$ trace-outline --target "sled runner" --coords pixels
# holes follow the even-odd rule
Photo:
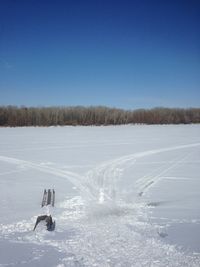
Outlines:
[[[55,201],[55,190],[53,189],[44,189],[44,193],[43,194],[41,206],[42,208],[46,206],[46,212],[47,214],[42,215],[38,216],[33,230],[34,231],[39,223],[42,221],[43,221],[47,224],[46,225],[48,231],[53,231],[55,228],[55,221],[52,220],[52,216],[50,215],[49,214],[49,206],[50,206],[54,207]]]
[[[41,221],[45,221],[46,222],[46,226],[48,231],[53,231],[55,228],[55,221],[52,220],[52,216],[51,215],[47,216],[49,215],[42,215],[38,216],[33,230],[34,232],[37,226]]]
[[[42,203],[41,206],[43,207],[48,205],[52,205],[50,206],[54,207],[55,199],[55,191],[54,189],[50,189],[46,190],[45,188],[43,195]]]

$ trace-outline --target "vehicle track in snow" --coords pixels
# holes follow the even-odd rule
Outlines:
[[[112,195],[114,190],[115,184],[122,174],[125,169],[136,163],[137,159],[138,159],[152,155],[183,149],[186,149],[200,146],[200,143],[194,143],[196,144],[191,144],[176,146],[171,147],[145,151],[127,155],[118,158],[113,160],[111,160],[99,165],[95,168],[87,172],[86,176],[90,183],[93,183],[93,186],[97,188],[97,192],[99,189],[100,196],[98,197],[102,198],[102,191],[103,193],[103,198],[108,199],[106,200],[111,200],[113,196]],[[146,191],[154,184],[160,180],[160,177],[184,161],[189,155],[188,153],[182,157],[179,156],[178,159],[171,162],[173,163],[163,169],[163,166],[159,167],[158,170],[154,170],[150,173],[144,176],[139,178],[136,182],[137,191],[138,195],[142,195]]]
[[[27,161],[20,159],[10,157],[0,156],[0,161],[1,161],[16,165],[26,167],[40,171],[46,173],[54,175],[57,177],[61,177],[67,179],[75,186],[79,189],[81,193],[86,193],[88,198],[91,199],[95,198],[94,197],[88,189],[83,183],[83,177],[76,173],[69,171],[63,170],[65,171],[63,171],[59,169],[43,165],[29,161]]]
[[[107,161],[104,163],[99,165],[95,168],[89,171],[84,175],[80,175],[74,172],[69,171],[65,170],[63,171],[59,169],[32,162],[10,157],[0,156],[0,160],[11,164],[23,166],[38,170],[47,173],[54,175],[59,177],[66,178],[75,186],[79,189],[81,193],[86,193],[86,197],[90,200],[94,200],[102,196],[98,195],[101,194],[101,189],[108,189],[112,191],[113,185],[120,177],[125,168],[135,163],[137,159],[138,159],[152,155],[171,151],[196,147],[200,146],[200,143],[193,143],[195,144],[190,144],[158,149],[150,150],[145,151],[127,155],[120,157],[116,159]],[[169,170],[182,162],[184,158],[170,165],[167,169],[161,170],[161,172],[154,177],[154,180],[152,180],[152,175],[150,174],[140,178],[137,183],[139,185],[141,184],[143,186],[138,186],[138,194],[139,194],[148,188],[154,183],[159,180],[159,178]],[[103,193],[105,198],[110,199],[113,197],[104,191]],[[108,192],[112,194],[113,192]]]
[[[53,235],[47,235],[45,231],[36,234],[36,236],[30,233],[35,217],[28,221],[25,220],[12,225],[1,225],[2,233],[13,238],[12,234],[18,231],[17,235],[21,233],[22,242],[30,242],[38,244],[53,246],[58,249],[70,255],[63,260],[61,266],[146,266],[190,266],[199,266],[199,258],[196,259],[179,252],[172,246],[165,244],[161,241],[156,239],[156,231],[146,222],[138,222],[138,215],[146,216],[142,212],[143,206],[133,204],[129,207],[122,203],[121,207],[101,205],[94,206],[91,210],[91,214],[85,214],[81,207],[85,205],[78,200],[73,202],[62,201],[67,206],[63,206],[62,213],[58,215],[58,222],[60,219],[64,226],[58,226],[59,231],[64,235],[69,226],[73,225],[76,234],[73,238],[64,240],[56,240]],[[200,143],[199,143],[145,151],[124,156],[104,163],[99,165],[82,176],[73,172],[65,171],[36,163],[8,157],[0,156],[0,160],[12,164],[26,167],[67,179],[77,187],[83,195],[86,194],[86,198],[98,202],[102,196],[102,203],[107,200],[112,200],[113,196],[111,191],[115,189],[116,183],[126,169],[135,164],[138,159],[152,155],[182,149],[186,149],[200,146]],[[138,192],[150,189],[153,184],[151,184],[154,178],[154,183],[159,181],[160,177],[165,174],[171,169],[182,163],[189,154],[185,152],[185,155],[177,158],[164,168],[162,166],[150,173],[138,179]],[[101,196],[101,188],[106,189]],[[82,216],[78,217],[82,211]],[[80,207],[80,213],[77,212]],[[169,261],[170,257],[173,260]]]

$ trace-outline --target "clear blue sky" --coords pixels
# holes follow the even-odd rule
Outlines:
[[[175,107],[200,107],[200,0],[120,0],[90,0],[0,0],[0,105],[52,106],[67,105],[103,105],[128,109],[147,108],[158,106]]]

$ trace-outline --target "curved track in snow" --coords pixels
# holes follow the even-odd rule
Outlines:
[[[193,143],[195,144],[190,144],[165,148],[150,150],[145,151],[123,156],[113,160],[108,161],[98,166],[94,169],[87,172],[85,176],[82,176],[74,172],[68,171],[63,171],[59,169],[51,167],[20,159],[9,157],[4,156],[0,156],[0,160],[8,163],[16,165],[20,165],[34,169],[60,177],[66,178],[82,192],[85,192],[90,200],[94,199],[94,198],[100,190],[102,185],[108,185],[108,183],[113,183],[113,178],[119,177],[124,168],[125,164],[133,164],[137,159],[145,157],[156,154],[177,150],[190,148],[200,146],[200,143]],[[152,182],[155,182],[157,178],[159,178],[161,174],[164,174],[168,169],[163,171],[157,176],[156,176],[154,181],[149,180],[144,177],[140,178],[138,184],[145,181],[145,185],[143,185],[143,188],[138,188],[138,190],[147,189]],[[169,168],[170,169],[176,165],[172,164]],[[110,198],[107,194],[108,200]]]
[[[135,163],[137,159],[157,154],[162,153],[178,150],[191,148],[200,146],[200,143],[193,143],[195,144],[190,144],[158,149],[150,150],[145,151],[127,155],[118,158],[114,160],[108,161],[87,172],[86,176],[90,181],[92,183],[96,182],[95,187],[99,187],[100,193],[101,194],[103,190],[104,197],[108,200],[113,197],[106,193],[104,189],[111,185],[111,188],[115,182],[115,180],[119,179],[124,169]],[[172,163],[171,165],[163,170],[163,167],[161,166],[159,173],[152,177],[151,173],[142,177],[136,181],[137,191],[138,189],[138,195],[142,195],[146,191],[154,184],[159,181],[159,178],[168,171],[172,169],[182,162],[188,157],[188,155],[179,157],[177,161]],[[112,188],[108,190],[112,191]],[[112,195],[112,192],[108,192],[111,193]]]
[[[64,171],[54,168],[36,163],[10,157],[0,156],[0,161],[33,169],[67,179],[79,189],[81,194],[86,196],[86,200],[92,200],[93,204],[87,206],[84,199],[77,197],[71,199],[67,199],[58,205],[56,217],[59,222],[57,228],[57,232],[50,234],[45,231],[37,232],[34,235],[31,231],[35,218],[8,225],[0,225],[0,230],[1,234],[14,239],[16,234],[16,241],[26,242],[50,246],[54,247],[66,255],[59,266],[98,266],[107,267],[116,266],[120,267],[124,266],[147,267],[151,266],[160,267],[189,267],[187,266],[198,267],[200,264],[200,260],[198,256],[197,257],[178,252],[175,247],[165,244],[162,240],[158,239],[157,231],[148,221],[147,215],[145,212],[146,207],[141,203],[113,203],[108,202],[114,197],[112,194],[117,182],[121,177],[124,171],[135,163],[138,159],[161,153],[200,146],[200,142],[194,144],[190,144],[159,149],[149,150],[128,155],[111,160],[99,165],[95,168],[83,175],[68,171]],[[137,193],[142,194],[151,188],[152,185],[159,181],[161,176],[184,161],[189,153],[177,158],[171,165],[164,168],[161,166],[156,170],[157,174],[153,172],[141,177],[136,181]],[[143,217],[143,222],[138,218]]]

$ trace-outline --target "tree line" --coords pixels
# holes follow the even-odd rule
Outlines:
[[[163,108],[161,107],[149,109],[126,110],[115,108],[110,108],[102,106],[92,107],[85,107],[81,106],[71,107],[30,107],[4,106],[0,106],[0,126],[8,126],[12,127],[21,126],[45,126],[68,125],[110,125],[133,124],[179,124],[200,123],[200,108],[190,108],[186,109],[180,108]]]

